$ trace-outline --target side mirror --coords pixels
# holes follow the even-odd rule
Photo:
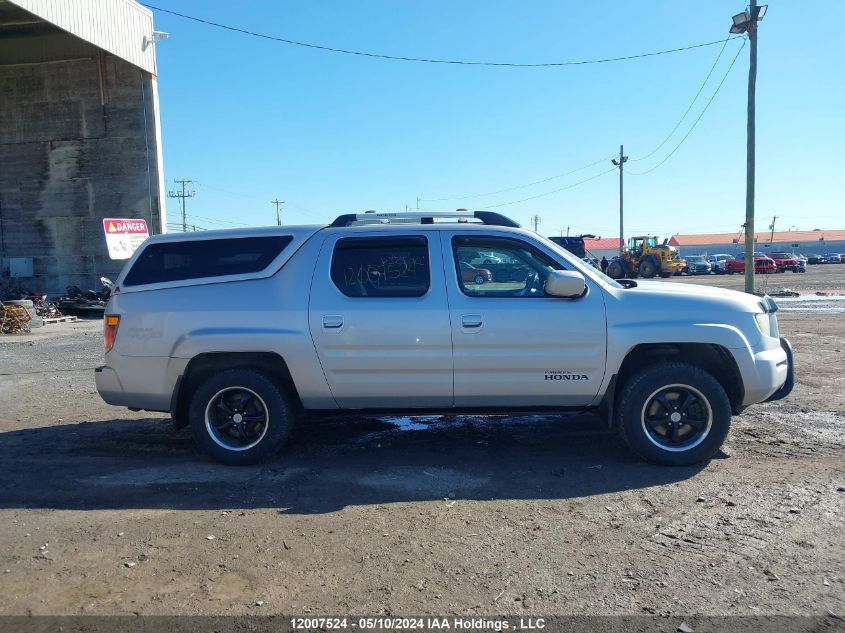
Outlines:
[[[545,283],[544,288],[545,293],[550,296],[572,298],[582,296],[586,289],[586,284],[584,276],[580,273],[575,271],[564,271],[551,271]]]

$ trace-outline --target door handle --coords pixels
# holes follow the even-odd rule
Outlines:
[[[462,315],[462,327],[470,329],[476,329],[481,327],[483,322],[481,316],[476,314],[469,314],[467,315]]]
[[[344,322],[342,315],[324,315],[322,318],[323,328],[328,329],[337,329],[342,327]]]

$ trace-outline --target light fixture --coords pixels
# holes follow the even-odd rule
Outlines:
[[[751,14],[747,11],[737,14],[732,17],[732,25],[730,29],[730,34],[739,34],[746,33],[753,24],[763,19],[767,9],[767,5],[754,6]]]
[[[143,41],[142,49],[146,50],[148,46],[152,44],[156,44],[161,41],[169,38],[170,34],[166,32],[160,31],[153,31],[152,36],[144,36]]]

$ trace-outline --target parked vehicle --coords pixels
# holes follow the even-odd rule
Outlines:
[[[779,252],[781,253],[770,253],[769,257],[774,261],[777,268],[777,272],[781,272],[790,271],[794,273],[806,272],[804,265],[797,257],[789,253]]]
[[[843,256],[837,253],[827,253],[823,255],[823,263],[830,264],[836,264],[843,263]]]
[[[729,260],[733,259],[733,256],[728,254],[716,254],[708,256],[708,261],[710,262],[712,270],[715,274],[723,274],[727,272],[725,268],[725,262]]]
[[[794,257],[800,261],[802,265],[806,268],[808,264],[808,258],[802,254],[793,254],[793,258]]]
[[[479,285],[492,280],[492,274],[490,270],[482,268],[478,268],[466,262],[459,262],[462,279],[465,282],[474,283]]]
[[[139,247],[120,275],[104,316],[105,364],[95,369],[96,388],[108,404],[170,413],[177,426],[189,425],[200,448],[227,465],[253,464],[274,455],[285,442],[295,418],[303,412],[374,410],[385,412],[503,412],[593,410],[643,458],[660,464],[687,465],[713,457],[729,432],[731,416],[756,403],[784,398],[792,389],[794,376],[790,344],[779,335],[773,299],[711,287],[632,280],[613,281],[550,241],[495,213],[477,211],[446,214],[400,214],[401,223],[390,224],[397,214],[380,214],[386,223],[363,225],[365,214],[340,216],[329,226],[294,226],[156,235]],[[465,282],[459,265],[482,251],[500,254],[530,271],[519,281],[475,285]]]
[[[705,274],[709,275],[712,271],[712,267],[705,257],[700,255],[695,255],[693,256],[685,256],[686,265],[682,269],[682,273],[690,275],[696,275]]]
[[[777,267],[774,261],[763,253],[759,252],[754,252],[754,264],[755,274],[768,274],[777,272]],[[733,274],[737,273],[744,274],[745,270],[745,257],[744,253],[740,253],[732,260],[725,261],[725,268],[728,274]]]
[[[824,263],[824,256],[817,254],[811,254],[807,256],[807,263],[810,265],[816,265]]]
[[[582,259],[587,257],[584,238],[580,236],[551,236],[548,239],[562,247],[576,256]]]
[[[479,252],[469,263],[474,266],[480,266],[485,265],[498,264],[502,263],[502,260],[492,253],[481,253]]]

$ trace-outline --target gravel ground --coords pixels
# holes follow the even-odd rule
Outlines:
[[[100,322],[51,325],[26,336],[0,337],[0,614],[492,614],[845,614],[845,492],[845,388],[845,318],[841,313],[782,312],[779,323],[796,348],[797,386],[786,401],[756,406],[737,418],[721,456],[696,468],[657,468],[637,461],[591,416],[350,418],[304,420],[279,458],[261,467],[234,469],[212,463],[194,451],[188,432],[173,430],[164,416],[108,407],[96,395],[92,370],[102,355]],[[776,275],[770,279],[811,292],[843,283],[845,267],[830,266],[802,275]],[[671,281],[737,284],[738,276]]]

